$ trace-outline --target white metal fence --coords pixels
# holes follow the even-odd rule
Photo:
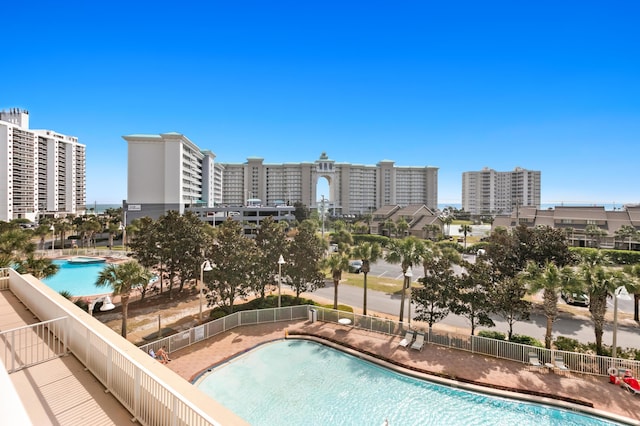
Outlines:
[[[611,368],[631,370],[635,376],[640,375],[640,361],[602,356],[591,354],[553,350],[477,336],[443,332],[432,329],[424,330],[426,342],[446,347],[524,363],[529,363],[529,352],[535,352],[542,363],[552,364],[557,357],[562,357],[564,363],[572,372],[606,376]],[[346,318],[350,319],[353,326],[361,329],[393,335],[402,336],[408,328],[405,324],[383,318],[367,316],[325,308],[313,306],[317,313],[317,319],[321,321],[338,323],[340,319]]]
[[[308,318],[308,305],[300,305],[296,306],[245,311],[240,311],[224,317],[187,330],[155,341],[145,345],[140,346],[140,349],[148,353],[150,349],[157,351],[161,346],[166,346],[168,351],[172,352],[186,347],[198,342],[243,325],[251,325],[304,319]]]
[[[66,346],[123,406],[131,412],[134,419],[143,425],[200,426],[219,425],[211,412],[217,412],[217,407],[229,413],[217,404],[205,406],[201,405],[203,395],[197,388],[187,385],[182,380],[176,381],[163,370],[157,374],[149,367],[155,363],[136,350],[131,353],[131,345],[108,328],[79,309],[71,302],[35,279],[28,279],[9,269],[10,291],[37,317],[45,320],[45,324],[64,316],[62,329],[57,330],[55,337],[62,341]],[[49,325],[48,332],[54,333]]]
[[[66,354],[65,335],[66,318],[59,318],[51,320],[0,332],[0,352],[1,360],[7,369],[8,373],[12,373],[21,369],[59,357]]]

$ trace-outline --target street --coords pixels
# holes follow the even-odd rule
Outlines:
[[[595,336],[591,319],[587,308],[578,308],[585,315],[577,315],[569,313],[561,312],[553,326],[553,337],[562,336],[578,340],[583,343],[595,342]],[[367,300],[368,314],[379,313],[392,315],[398,317],[400,306],[400,296],[378,291],[369,290]],[[629,347],[640,348],[640,326],[626,315],[624,319],[619,317],[617,337],[618,346],[624,348]],[[529,322],[518,322],[514,324],[514,334],[528,335],[544,342],[546,327],[546,316],[532,313]],[[362,310],[363,296],[362,288],[346,285],[340,285],[338,292],[339,303],[346,304]],[[470,333],[470,325],[465,318],[451,314],[438,324],[454,328],[461,333]],[[333,283],[328,279],[326,286],[311,293],[304,293],[302,297],[318,296],[333,302]],[[499,317],[492,316],[496,326],[490,329],[508,334],[508,324]],[[602,343],[610,345],[612,341],[612,323],[606,323]],[[408,311],[408,294],[405,310],[405,316]],[[608,306],[608,313],[612,312],[613,306]],[[390,265],[398,270],[400,266]],[[476,331],[488,328],[480,327]],[[619,303],[620,314],[622,303]],[[564,303],[560,298],[559,304]],[[416,308],[412,305],[412,312]],[[418,278],[414,275],[414,281]],[[632,308],[628,310],[632,312]]]

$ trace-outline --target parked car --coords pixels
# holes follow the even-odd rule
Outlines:
[[[349,262],[349,272],[354,273],[360,273],[361,271],[362,265],[362,261],[358,260],[354,260]]]
[[[585,306],[585,307],[589,306],[589,296],[583,293],[579,293],[571,292],[561,291],[561,296],[566,303],[568,304],[581,306]]]

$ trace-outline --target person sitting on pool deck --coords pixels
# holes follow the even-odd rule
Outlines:
[[[156,357],[161,360],[162,363],[165,364],[169,361],[171,361],[168,354],[166,350],[166,346],[162,346],[156,353]]]

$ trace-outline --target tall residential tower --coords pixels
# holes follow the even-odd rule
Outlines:
[[[0,190],[0,220],[7,221],[19,218],[25,218],[35,222],[40,216],[63,216],[67,214],[80,214],[86,210],[86,146],[79,143],[76,137],[68,136],[49,130],[29,130],[29,113],[25,110],[14,108],[7,111],[0,111]]]
[[[499,172],[485,167],[482,171],[476,171],[464,172],[462,176],[462,209],[472,214],[478,215],[483,214],[502,214],[509,213],[523,206],[540,208],[541,190],[541,171],[533,171],[516,167],[513,171],[505,172]]]

